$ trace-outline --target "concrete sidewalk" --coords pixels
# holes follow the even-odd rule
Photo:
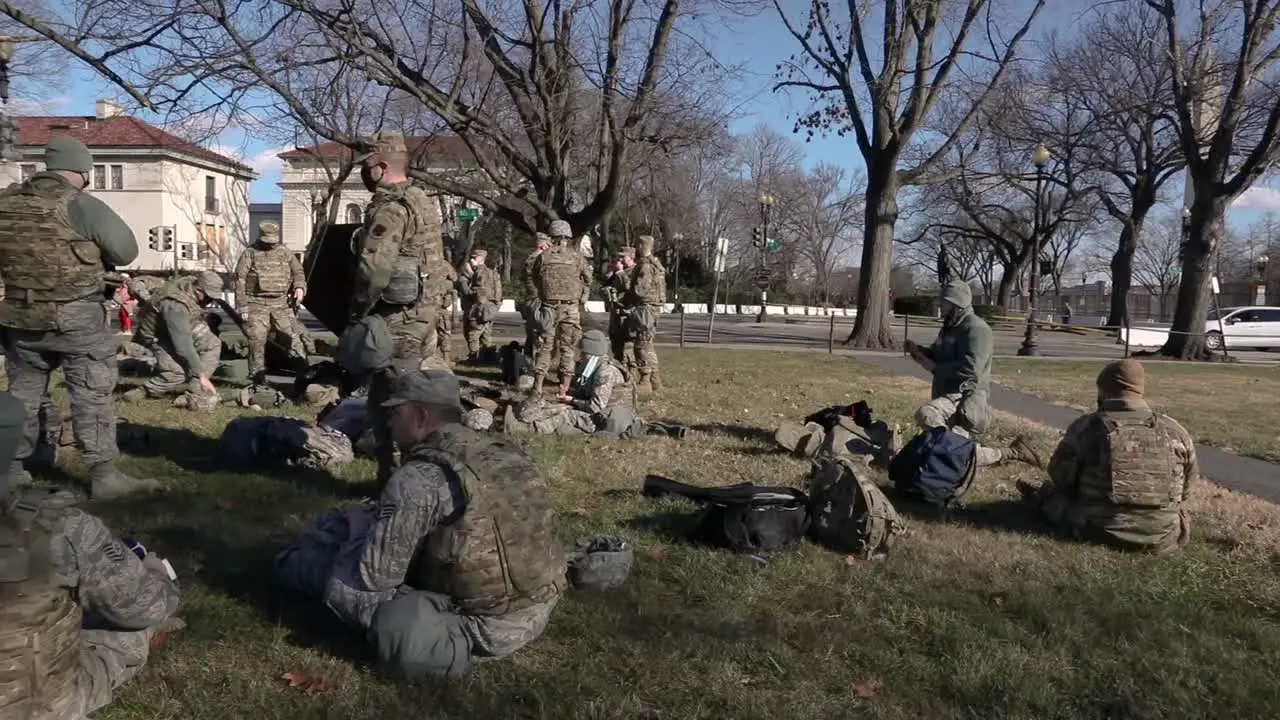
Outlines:
[[[1227,489],[1247,493],[1272,502],[1280,503],[1280,465],[1249,457],[1231,454],[1203,444],[1196,444],[1200,473],[1206,478]],[[994,408],[1022,417],[1028,420],[1063,430],[1082,413],[1076,410],[1048,402],[1040,398],[993,383],[991,391],[991,403]],[[898,375],[908,375],[928,380],[930,376],[912,360],[902,356],[884,353],[865,353],[858,356],[859,360]]]

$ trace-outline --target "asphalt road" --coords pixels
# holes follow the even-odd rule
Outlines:
[[[710,342],[719,345],[826,349],[833,329],[830,318],[769,316],[764,323],[756,323],[754,316],[724,315],[715,317]],[[1056,331],[1041,331],[1038,335],[1040,356],[1063,358],[1123,358],[1124,346],[1116,344],[1115,339],[1098,332],[1076,333]],[[1024,340],[1021,329],[998,324],[994,327],[995,355],[1014,356]],[[684,339],[687,346],[708,345],[709,315],[684,315]],[[517,313],[500,313],[494,323],[493,340],[524,339],[523,320]],[[907,331],[912,340],[925,345],[932,342],[939,329],[936,323],[906,327],[901,319],[894,319],[893,334],[899,344]],[[658,323],[658,342],[665,344],[679,344],[681,331],[681,315],[663,313]],[[854,317],[835,317],[834,342],[837,350],[843,348],[840,344],[853,329]],[[1280,363],[1280,353],[1232,352],[1243,361]],[[602,312],[584,317],[584,324],[593,323],[602,328],[608,319]],[[312,317],[305,316],[304,321],[312,331],[322,330]],[[455,314],[454,335],[461,336],[461,318]]]

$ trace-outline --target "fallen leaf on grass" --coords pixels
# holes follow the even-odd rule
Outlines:
[[[580,517],[587,517],[589,514],[585,508],[578,507],[569,511],[569,514]]]
[[[853,691],[855,696],[861,698],[867,698],[874,697],[880,688],[880,684],[878,680],[872,679],[853,684]]]
[[[308,695],[324,693],[332,689],[335,685],[333,678],[322,674],[299,671],[293,671],[282,674],[282,679],[288,682],[289,688],[295,688]]]
[[[862,560],[854,555],[848,555],[845,559],[845,564],[850,567],[856,567],[862,564]]]
[[[219,508],[223,510],[229,511],[234,509],[236,505],[233,500],[219,498],[215,500],[215,505]]]
[[[649,551],[644,557],[653,562],[662,562],[665,558],[665,551],[660,548]]]

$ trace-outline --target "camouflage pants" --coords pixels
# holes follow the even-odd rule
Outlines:
[[[543,306],[555,311],[556,319],[553,338],[538,332],[534,346],[534,363],[536,375],[545,376],[550,368],[553,354],[558,355],[558,364],[561,383],[572,379],[577,353],[577,347],[582,334],[580,309],[576,300],[564,302],[544,302]]]
[[[42,332],[5,328],[4,343],[10,392],[25,405],[26,415],[22,439],[18,446],[17,459],[24,460],[31,456],[40,432],[40,411],[47,393],[51,372],[62,368],[71,403],[72,423],[77,443],[88,466],[113,460],[118,453],[111,400],[118,376],[113,335],[110,330],[106,307],[102,302],[77,302],[63,305],[56,310],[60,331]]]
[[[613,437],[626,437],[642,433],[644,422],[637,418],[633,408],[621,405],[608,408],[600,414],[592,413],[563,404],[534,399],[523,404],[514,415],[518,421],[528,424],[533,431],[542,434],[553,434],[563,436],[578,436],[594,434]]]
[[[176,358],[176,354],[169,340],[165,338],[156,340],[148,345],[155,357],[155,372],[144,385],[147,394],[152,397],[180,394],[191,389],[186,370]],[[200,358],[200,367],[192,369],[193,375],[205,375],[211,377],[217,367],[221,352],[221,340],[202,322],[197,322],[192,329],[192,338],[195,349]]]
[[[525,339],[523,347],[524,353],[532,356],[536,344],[538,332],[534,320],[533,307],[529,305],[520,305],[518,310],[522,318],[525,331]]]
[[[395,468],[395,450],[390,431],[388,410],[381,405],[390,397],[391,389],[400,373],[420,370],[427,361],[439,357],[436,335],[437,308],[424,305],[412,309],[390,313],[385,315],[394,343],[392,367],[375,373],[370,377],[367,401],[369,425],[375,436],[379,483],[385,483]]]
[[[307,333],[290,307],[283,305],[270,305],[254,303],[248,305],[242,312],[248,344],[248,369],[250,381],[261,382],[266,378],[265,351],[267,342],[272,333],[287,342],[290,358],[305,362],[310,356]]]
[[[151,628],[139,631],[81,630],[81,663],[79,675],[79,688],[82,701],[82,712],[88,714],[108,705],[111,701],[115,690],[131,680],[142,670],[149,656],[150,642],[158,630]]]
[[[963,437],[970,437],[968,430],[956,424],[955,419],[962,397],[958,392],[938,397],[918,409],[915,419],[917,424],[922,428],[944,427]],[[1003,459],[1003,451],[997,448],[988,447],[978,444],[976,454],[976,461],[979,468],[999,464]]]
[[[435,327],[436,331],[436,344],[438,352],[447,363],[450,358],[451,352],[454,298],[452,294],[447,294],[442,297],[439,314],[437,315]]]
[[[631,321],[633,332],[635,366],[639,370],[641,381],[646,376],[658,370],[658,359],[654,343],[660,306],[654,305],[646,305],[632,309]]]
[[[474,355],[489,345],[489,333],[492,327],[492,320],[484,321],[484,310],[473,305],[464,311],[463,316],[464,335],[469,355]],[[496,304],[489,302],[487,304],[490,317],[496,312],[497,308]]]

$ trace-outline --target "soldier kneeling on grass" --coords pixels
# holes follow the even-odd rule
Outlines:
[[[1188,432],[1175,420],[1152,410],[1145,398],[1145,370],[1138,361],[1124,360],[1108,364],[1097,377],[1098,411],[1082,416],[1070,425],[1048,464],[1048,481],[1039,488],[1019,481],[1018,486],[1028,500],[1034,503],[1054,526],[1079,539],[1096,541],[1122,548],[1166,552],[1182,548],[1190,538],[1190,521],[1184,506],[1198,471],[1194,443]]]
[[[24,406],[7,393],[0,393],[0,670],[0,718],[81,718],[111,703],[114,690],[141,672],[153,647],[162,646],[166,633],[181,629],[179,588],[166,561],[137,544],[128,546],[99,519],[72,507],[76,501],[66,492],[48,489],[10,490],[8,471],[23,427]]]
[[[217,401],[217,392],[210,378],[216,368],[221,353],[222,343],[206,321],[201,308],[222,293],[223,282],[216,273],[205,271],[196,276],[179,278],[167,284],[146,303],[140,314],[134,340],[156,354],[155,373],[142,388],[132,390],[125,394],[125,400],[188,394]]]
[[[478,433],[461,425],[462,409],[457,377],[445,370],[406,372],[397,379],[387,401],[392,437],[402,453],[402,463],[386,484],[376,505],[363,505],[327,514],[307,528],[297,543],[277,557],[278,582],[286,587],[321,598],[343,621],[365,631],[384,669],[396,676],[460,677],[477,661],[508,656],[541,636],[566,586],[566,555],[556,536],[555,515],[546,482],[530,458],[518,447],[495,435]]]
[[[634,393],[627,370],[616,360],[611,357],[609,340],[602,331],[594,329],[585,333],[580,343],[581,354],[567,393],[557,397],[555,402],[547,402],[536,394],[518,406],[508,405],[504,421],[504,430],[509,433],[522,432],[576,436],[592,434],[624,438],[649,434],[683,438],[688,430],[682,426],[646,422],[637,416],[634,405]]]

